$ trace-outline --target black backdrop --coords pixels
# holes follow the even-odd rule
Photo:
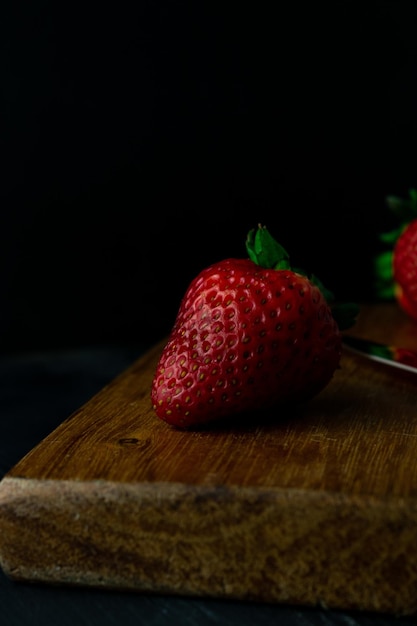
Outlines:
[[[187,283],[205,265],[226,256],[243,256],[246,232],[262,221],[289,251],[293,261],[314,271],[340,298],[370,298],[370,260],[377,245],[375,235],[391,223],[384,204],[387,194],[405,195],[417,182],[417,37],[417,4],[405,1],[291,3],[291,7],[267,9],[265,3],[189,3],[161,1],[90,6],[55,2],[11,3],[0,21],[1,61],[0,349],[4,351],[52,348],[113,342],[151,343],[169,330]]]

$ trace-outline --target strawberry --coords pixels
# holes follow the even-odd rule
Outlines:
[[[417,321],[417,218],[407,225],[395,243],[393,254],[393,266],[394,294],[399,304],[409,317]]]
[[[285,404],[292,405],[307,401],[325,388],[339,366],[341,355],[341,328],[330,305],[332,297],[318,280],[290,267],[288,254],[271,236],[266,228],[261,226],[250,231],[246,243],[248,258],[241,259],[231,258],[220,261],[203,270],[190,284],[183,298],[171,333],[160,357],[152,383],[151,398],[157,417],[179,428],[195,427],[247,412]],[[338,308],[344,327],[352,326],[357,310],[356,304]]]
[[[417,322],[417,191],[412,189],[409,200],[403,200],[394,196],[387,198],[388,207],[396,217],[399,224],[394,230],[380,235],[380,240],[388,246],[387,250],[377,255],[375,259],[374,267],[376,279],[375,284],[375,292],[377,297],[387,300],[395,298],[399,305],[409,318]]]

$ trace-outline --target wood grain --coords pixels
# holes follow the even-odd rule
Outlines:
[[[278,409],[237,423],[188,432],[179,431],[156,419],[150,403],[150,384],[163,341],[141,358],[70,417],[18,463],[0,482],[0,561],[7,575],[17,580],[240,599],[411,614],[417,612],[417,375],[389,368],[348,352],[344,353],[340,368],[327,388],[310,403],[292,412]],[[394,304],[363,306],[353,334],[417,349],[417,329]]]

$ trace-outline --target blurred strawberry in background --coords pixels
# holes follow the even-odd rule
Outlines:
[[[403,199],[396,196],[388,196],[386,200],[388,208],[397,222],[397,226],[393,230],[380,234],[380,240],[386,249],[377,254],[374,260],[375,282],[375,293],[378,298],[384,300],[395,299],[406,314],[417,323],[417,190],[412,188],[409,192],[409,198]]]

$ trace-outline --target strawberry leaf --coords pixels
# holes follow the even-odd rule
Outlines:
[[[360,311],[360,307],[357,303],[349,302],[336,302],[334,294],[324,286],[322,282],[314,274],[310,278],[311,282],[318,287],[324,296],[331,309],[334,318],[340,330],[345,330],[353,326]]]
[[[246,241],[246,249],[249,257],[253,262],[262,267],[270,269],[290,269],[289,256],[285,249],[272,237],[266,227],[259,224],[257,230],[253,229],[249,232]]]
[[[373,288],[377,298],[384,300],[390,300],[394,298],[394,287],[393,264],[393,250],[388,250],[376,255],[373,260],[374,282]]]
[[[338,326],[340,331],[346,330],[352,327],[355,323],[360,310],[358,305],[355,303],[348,302],[350,303],[339,303],[331,305],[332,314]]]
[[[389,281],[393,279],[393,251],[389,250],[381,253],[374,258],[374,265],[375,271],[378,277],[383,281]]]
[[[409,189],[409,198],[405,199],[392,195],[386,197],[386,203],[391,213],[397,217],[400,222],[407,223],[417,217],[417,189]]]
[[[323,294],[328,304],[332,304],[334,302],[335,298],[333,292],[332,292],[325,287],[318,277],[313,274],[310,277],[311,282],[317,286]]]
[[[391,231],[384,233],[379,234],[379,238],[381,242],[392,246],[393,248],[395,244],[400,235],[403,231],[405,224],[401,224],[399,227]]]

